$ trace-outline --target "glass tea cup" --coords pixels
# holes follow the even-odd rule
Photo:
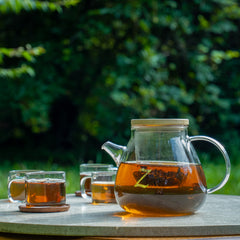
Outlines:
[[[85,176],[91,177],[91,175],[93,172],[106,171],[110,170],[115,167],[111,164],[110,164],[93,163],[89,164],[80,164],[80,191],[81,189],[81,181]],[[84,188],[88,195],[90,194],[91,190],[91,178],[88,178],[85,182],[85,186]]]
[[[89,176],[85,176],[81,181],[81,193],[83,198],[87,199],[91,199],[93,204],[98,203],[116,203],[114,191],[115,181],[117,170],[113,170],[109,171],[106,171],[94,172]],[[91,196],[88,195],[90,194],[86,191],[85,184],[87,180],[91,180]]]
[[[25,202],[27,206],[49,206],[64,205],[66,202],[66,180],[64,171],[45,171],[43,172],[31,172],[26,174],[25,185],[25,191],[26,193]]]
[[[26,174],[32,172],[42,172],[39,170],[10,170],[8,176],[8,197],[9,201],[15,203],[19,202],[23,202],[25,199],[25,182]]]

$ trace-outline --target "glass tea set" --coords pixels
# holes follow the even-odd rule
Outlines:
[[[20,211],[25,212],[55,212],[66,211],[70,208],[70,204],[66,204],[66,186],[65,171],[53,171],[31,170],[13,170],[9,172],[8,179],[8,198],[10,202],[15,203],[20,203],[19,207]]]
[[[76,196],[80,196],[85,199],[91,199],[93,204],[104,203],[117,203],[127,212],[135,214],[149,216],[153,215],[158,216],[174,216],[194,214],[204,203],[208,194],[216,191],[223,187],[229,179],[230,173],[230,159],[224,147],[216,140],[207,136],[188,136],[188,131],[189,119],[131,119],[131,137],[126,147],[108,141],[102,145],[102,149],[106,151],[112,158],[117,166],[102,164],[84,164],[80,165],[80,185],[81,191],[76,191]],[[226,168],[225,175],[219,184],[212,188],[208,188],[203,168],[192,143],[196,141],[206,141],[214,145],[222,154],[225,161]],[[34,173],[27,174],[28,187],[25,186],[26,196],[30,196],[30,192],[33,188],[31,184]],[[63,193],[62,199],[64,203],[65,195],[65,189],[60,178],[58,182],[58,190]],[[28,201],[33,201],[30,197],[26,197],[24,201],[31,205]],[[13,192],[8,199],[14,201]],[[14,188],[13,183],[8,186]]]

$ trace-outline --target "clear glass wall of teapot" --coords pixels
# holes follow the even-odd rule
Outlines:
[[[230,159],[224,147],[215,139],[205,136],[188,136],[188,131],[189,119],[133,119],[131,122],[131,137],[126,147],[109,142],[104,143],[102,147],[113,159],[118,166],[118,170],[115,185],[115,196],[118,203],[126,212],[145,215],[174,216],[191,214],[198,210],[203,204],[206,198],[207,194],[216,191],[225,185],[230,175]],[[193,147],[192,142],[197,140],[210,142],[219,149],[225,159],[226,169],[225,175],[220,183],[215,187],[208,189],[205,176],[199,159]]]

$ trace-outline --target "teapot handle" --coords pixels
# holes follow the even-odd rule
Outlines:
[[[219,149],[223,156],[224,157],[226,169],[225,176],[219,184],[212,188],[208,189],[207,188],[207,193],[212,193],[218,190],[224,186],[227,182],[230,176],[230,172],[231,166],[230,160],[228,154],[222,144],[220,143],[216,140],[210,137],[206,136],[191,136],[193,137],[189,137],[190,142],[197,141],[206,141],[211,143],[217,147]]]

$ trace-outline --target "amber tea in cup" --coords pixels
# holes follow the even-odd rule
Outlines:
[[[66,203],[66,192],[65,187],[66,189],[65,172],[63,171],[44,171],[46,172],[36,173],[30,173],[26,174],[26,183],[25,187],[26,191],[26,197],[25,201],[27,206],[43,206],[62,205]]]
[[[87,176],[90,177],[93,171],[94,172],[103,171],[107,171],[112,168],[115,167],[111,164],[106,164],[94,163],[90,163],[88,164],[80,164],[80,183],[83,178]],[[87,178],[85,182],[85,190],[87,193],[91,192],[91,178]],[[80,184],[80,188],[81,190],[81,186]]]
[[[12,170],[9,172],[8,179],[8,198],[10,202],[23,202],[25,199],[25,182],[26,174],[30,172],[38,172],[41,170]]]
[[[91,176],[92,177],[88,176],[84,177],[81,181],[81,189],[82,197],[86,199],[92,199],[92,203],[114,203],[116,202],[115,198],[114,189],[115,184],[116,172],[114,169],[113,171],[93,172]],[[91,179],[91,198],[87,193],[85,187],[85,182],[90,179]]]

